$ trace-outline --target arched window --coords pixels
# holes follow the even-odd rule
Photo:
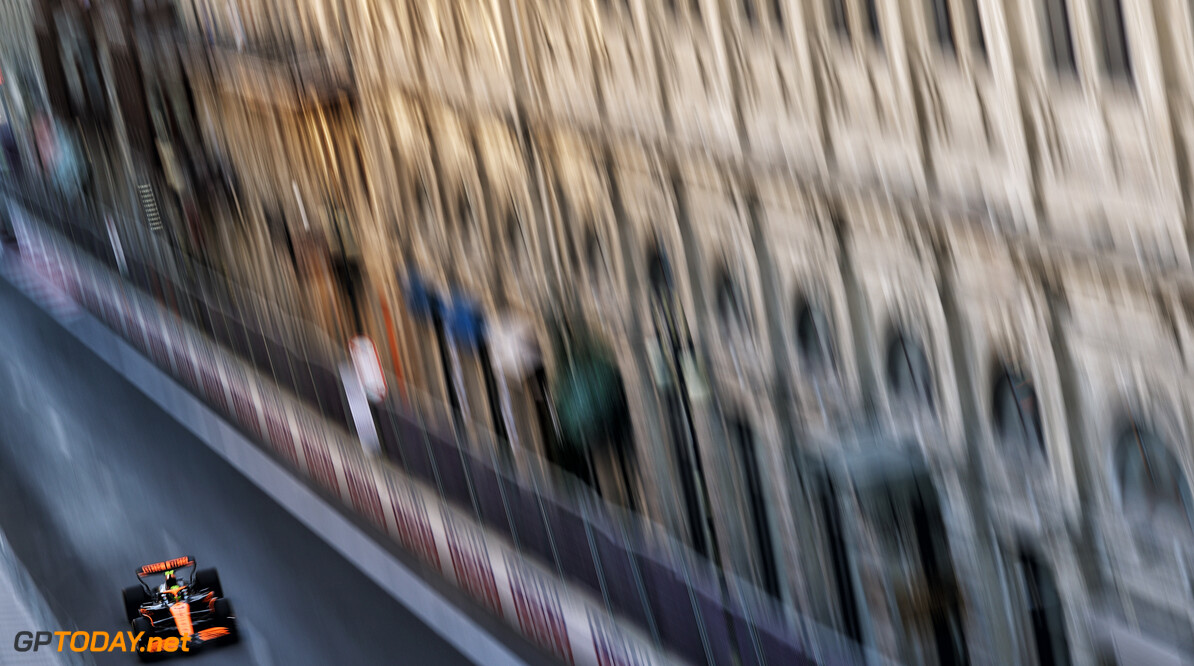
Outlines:
[[[416,216],[412,224],[413,230],[417,232],[419,238],[423,242],[429,242],[438,236],[441,224],[437,217],[435,205],[432,199],[433,191],[425,180],[420,179],[415,186],[415,208]]]
[[[1044,441],[1039,403],[1033,383],[1014,368],[1005,365],[1000,368],[994,392],[993,405],[993,418],[996,433],[1002,443],[1011,448],[1023,451],[1046,453]]]
[[[559,216],[562,223],[566,225],[571,225],[575,217],[572,205],[567,195],[564,191],[562,184],[557,182],[555,186]]]
[[[521,218],[513,207],[507,211],[505,222],[505,239],[508,257],[512,267],[517,267],[521,264],[527,249],[527,245],[522,224]]]
[[[778,571],[776,566],[768,516],[767,501],[764,492],[755,437],[752,429],[743,419],[733,419],[726,425],[731,442],[731,452],[737,459],[744,483],[745,503],[750,519],[749,528],[755,538],[760,567],[760,581],[767,592],[776,597],[780,596]]]
[[[647,274],[651,290],[652,296],[659,299],[670,298],[673,291],[671,271],[668,262],[661,249],[657,247],[649,254],[647,265]]]
[[[828,0],[829,8],[830,22],[834,31],[840,37],[848,41],[851,36],[851,27],[848,19],[848,15],[846,5],[846,0]]]
[[[595,227],[589,224],[585,234],[584,251],[585,263],[590,280],[596,281],[605,279],[607,272],[607,263],[605,255],[605,251]]]
[[[648,300],[650,314],[656,333],[660,335],[661,353],[679,353],[671,347],[684,339],[682,331],[686,329],[681,308],[674,285],[669,260],[661,246],[657,245],[648,254],[646,269],[646,276],[649,287]],[[673,336],[680,336],[678,340]]]
[[[1101,44],[1103,71],[1108,78],[1131,81],[1133,73],[1122,4],[1120,0],[1100,0],[1095,3],[1098,16],[1097,22]]]
[[[882,47],[883,43],[882,38],[881,20],[877,10],[876,0],[864,0],[866,6],[867,22],[870,37],[875,47]]]
[[[1160,522],[1170,525],[1180,525],[1189,531],[1191,516],[1190,490],[1179,461],[1153,431],[1133,419],[1120,435],[1116,449],[1116,463],[1121,485],[1124,512],[1137,521],[1151,525]]]
[[[749,331],[750,324],[748,311],[744,297],[736,281],[730,276],[729,272],[723,269],[720,273],[716,285],[716,303],[717,311],[723,326],[729,332],[744,334]]]
[[[1038,664],[1069,665],[1071,661],[1066,631],[1062,599],[1049,566],[1032,553],[1021,552],[1015,563],[1018,581],[1016,587],[1021,589],[1023,608],[1031,628],[1032,650]]]
[[[427,192],[427,188],[424,182],[420,181],[414,185],[413,197],[416,211],[419,215],[424,216],[428,213],[429,205]]]
[[[754,0],[742,0],[742,7],[743,15],[749,26],[753,28],[757,25],[758,20],[756,8],[754,6]]]
[[[1073,75],[1077,72],[1072,32],[1070,22],[1069,0],[1045,0],[1042,6],[1043,11],[1042,18],[1043,38],[1046,54],[1053,69],[1057,73]]]
[[[476,225],[476,211],[471,197],[466,189],[462,189],[459,194],[457,203],[458,227],[461,240],[466,241],[470,240]]]
[[[929,362],[923,346],[915,339],[901,332],[894,335],[888,347],[886,365],[888,383],[894,395],[899,398],[921,401],[928,406],[932,406],[934,399],[932,384],[932,376]]]
[[[811,370],[821,370],[832,367],[836,362],[832,344],[829,323],[824,311],[807,300],[797,309],[796,332],[797,351],[803,364]]]

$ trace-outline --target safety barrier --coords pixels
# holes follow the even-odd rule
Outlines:
[[[150,298],[113,275],[102,239],[59,218],[55,226],[73,241],[22,219],[32,240],[33,261],[106,323],[259,441],[265,442],[282,461],[368,520],[541,645],[571,663],[632,664],[658,663],[674,656],[695,663],[791,664],[876,662],[840,636],[802,618],[788,614],[738,580],[728,599],[709,565],[640,521],[625,519],[591,496],[557,493],[547,470],[519,475],[497,458],[481,456],[449,435],[433,433],[419,416],[388,407],[378,409],[379,433],[388,459],[405,474],[366,456],[341,426],[348,426],[337,375],[319,361],[289,349],[232,313],[233,308],[203,300],[142,263],[131,263],[129,276],[157,298]]]
[[[15,221],[29,267],[62,288],[161,367],[172,372],[177,379],[270,448],[278,457],[447,577],[465,592],[569,664],[667,664],[676,661],[634,628],[535,563],[526,561],[513,547],[476,525],[474,520],[401,473],[366,457],[351,438],[220,349],[148,299],[95,267],[92,261],[18,213]]]

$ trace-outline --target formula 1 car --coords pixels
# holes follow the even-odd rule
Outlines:
[[[239,638],[235,614],[229,601],[224,598],[218,572],[214,568],[198,570],[194,559],[189,556],[142,566],[136,573],[140,584],[123,589],[124,608],[134,635],[142,634],[137,653],[142,661],[152,661],[176,652],[189,652],[210,645],[235,643]],[[159,575],[164,580],[157,588],[151,587],[149,580],[156,581]],[[189,570],[190,576],[178,576],[179,570]]]

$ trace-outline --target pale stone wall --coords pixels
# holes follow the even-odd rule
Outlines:
[[[797,545],[799,496],[789,475],[794,452],[832,448],[833,433],[870,407],[894,442],[908,435],[920,442],[937,476],[960,579],[1006,578],[1007,554],[1031,541],[1063,589],[1071,652],[1091,658],[1093,641],[1086,625],[1092,606],[1119,605],[1078,573],[1095,545],[1110,576],[1127,581],[1136,548],[1118,531],[1104,432],[1092,416],[1111,409],[1088,388],[1131,384],[1088,351],[1074,327],[1080,306],[1058,257],[1080,252],[1099,271],[1101,252],[1169,266],[1188,266],[1182,178],[1188,178],[1189,52],[1185,22],[1153,20],[1189,12],[1180,2],[1124,6],[1135,82],[1129,91],[1102,81],[1090,12],[1078,2],[1072,10],[1078,80],[1058,80],[1045,64],[1037,6],[1029,1],[954,3],[955,53],[942,53],[923,2],[877,1],[878,41],[871,37],[865,2],[846,1],[850,37],[837,34],[825,3],[754,3],[749,13],[737,2],[651,3],[516,3],[510,14],[489,7],[467,19],[498,27],[494,42],[527,54],[517,63],[500,54],[475,63],[437,33],[371,39],[380,48],[381,85],[403,89],[417,52],[427,93],[468,109],[479,125],[504,87],[476,88],[477,71],[521,82],[510,94],[524,101],[544,171],[523,176],[536,250],[530,269],[498,252],[488,263],[518,273],[519,290],[562,278],[592,325],[614,344],[632,396],[638,463],[648,477],[675,480],[675,462],[651,373],[642,367],[652,320],[646,297],[647,259],[657,241],[665,245],[679,299],[702,358],[712,400],[697,404],[696,425],[724,555],[731,566],[758,581],[759,556],[747,531],[744,478],[724,453],[725,418],[744,418],[754,430],[785,598],[794,602],[822,594],[807,574],[821,566]],[[993,390],[1001,364],[1012,364],[1031,378],[1039,401],[1045,452],[1035,456],[1007,450],[993,429]],[[896,326],[924,345],[932,375],[933,408],[895,402],[885,374],[887,337]],[[966,619],[977,655],[1029,656],[1023,622],[1012,621],[1012,645],[1001,647],[983,639],[1006,612],[986,583],[966,583],[975,611]],[[826,312],[835,358],[834,372],[818,377],[803,366],[797,348],[796,308],[807,300]],[[1095,289],[1095,327],[1126,315],[1133,338],[1105,328],[1103,337],[1146,349],[1143,322],[1157,296],[1117,300]],[[687,530],[673,483],[640,485],[646,511],[681,535]],[[716,282],[726,267],[743,298],[748,327],[738,330],[720,317]],[[536,163],[505,140],[485,144],[486,174]],[[1171,352],[1139,363],[1184,372],[1185,358]],[[496,204],[489,221],[494,248],[505,237],[504,207]],[[974,552],[976,535],[990,531],[996,551],[988,564]],[[987,488],[980,504],[967,486],[972,465]],[[982,45],[968,29],[972,7],[982,25]],[[1096,545],[1084,540],[1081,525],[1094,520]],[[761,270],[760,247],[766,251],[774,273]],[[1168,606],[1176,611],[1185,596],[1171,591]],[[534,313],[535,300],[506,295]],[[1148,33],[1147,25],[1165,25],[1169,36]],[[791,443],[785,421],[805,436]],[[1166,441],[1186,441],[1175,428]],[[502,161],[502,149],[523,156]]]

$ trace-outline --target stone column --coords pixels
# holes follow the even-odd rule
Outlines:
[[[982,645],[994,663],[1012,663],[1016,660],[1015,641],[1002,586],[1003,573],[999,562],[983,472],[982,428],[979,420],[985,418],[986,410],[978,402],[978,396],[986,394],[976,386],[973,363],[975,351],[969,333],[971,323],[966,321],[961,299],[956,286],[956,270],[948,248],[940,245],[934,249],[942,305],[949,337],[949,351],[953,358],[961,404],[966,453],[961,467],[957,472],[968,510],[954,512],[960,517],[970,515],[968,534],[960,534],[969,543],[951,544],[953,550],[969,554],[977,559],[969,566],[959,567],[958,573],[962,578],[969,569],[978,575],[974,581],[960,580],[962,587],[970,589],[973,605],[981,619],[975,618],[973,609],[968,615],[968,643]]]

